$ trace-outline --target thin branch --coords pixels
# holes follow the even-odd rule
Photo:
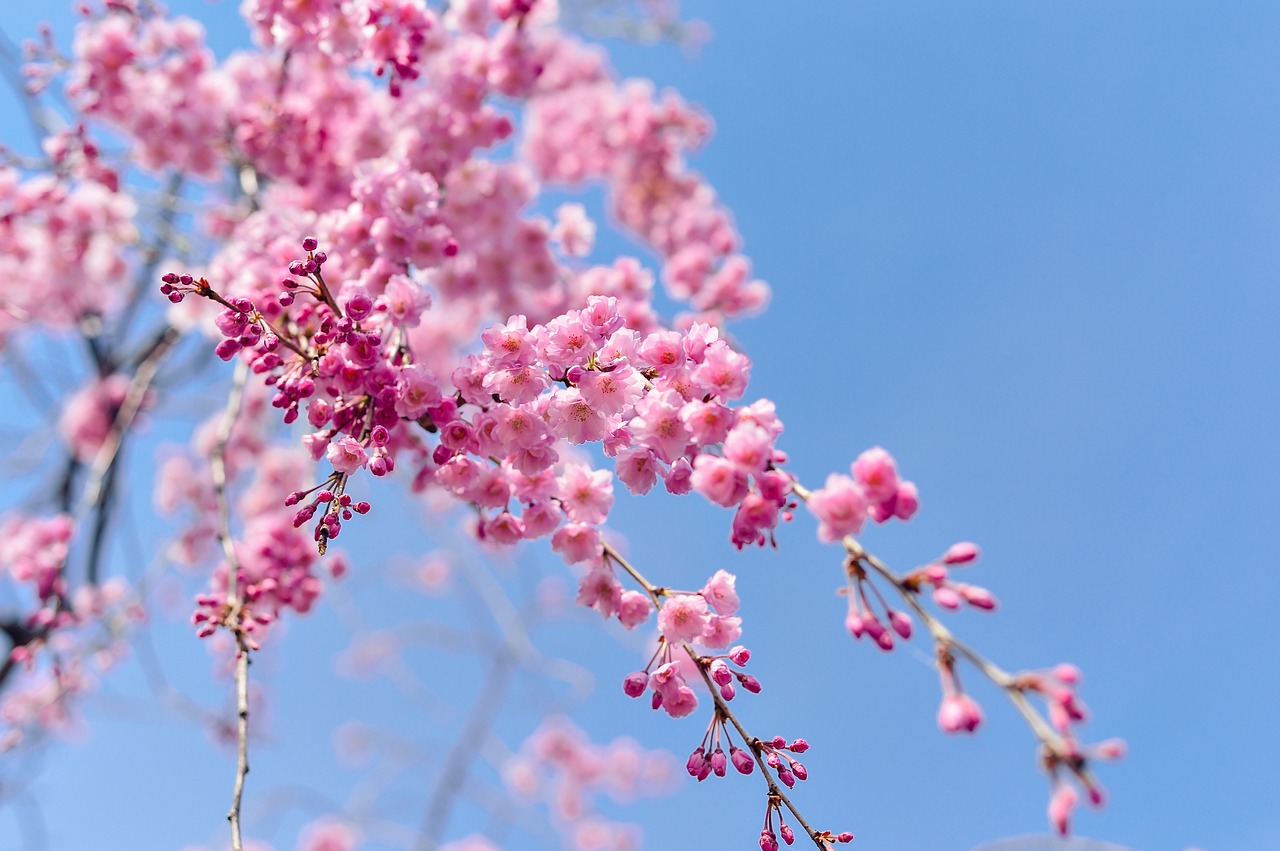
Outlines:
[[[1056,758],[1067,760],[1072,755],[1061,737],[1027,698],[1021,678],[1005,670],[957,638],[945,624],[920,603],[917,592],[911,585],[876,556],[868,551],[852,536],[846,536],[840,541],[853,563],[867,566],[893,586],[903,600],[917,615],[929,631],[940,651],[953,651],[966,659],[984,676],[1003,691],[1028,724],[1045,749]],[[792,490],[798,498],[807,503],[813,493],[797,482],[793,482]]]
[[[231,806],[227,816],[231,829],[233,851],[243,851],[241,828],[242,799],[246,776],[249,772],[248,755],[248,720],[249,716],[248,685],[249,647],[242,624],[243,610],[238,582],[239,565],[230,529],[230,513],[227,488],[226,454],[233,428],[239,414],[248,372],[246,361],[237,360],[233,383],[219,428],[211,462],[218,516],[217,535],[227,562],[227,597],[228,617],[236,642],[237,764]]]
[[[694,662],[715,704],[717,713],[732,724],[749,748],[767,784],[769,797],[786,806],[820,851],[828,851],[830,845],[823,840],[824,833],[813,828],[774,778],[765,760],[760,738],[751,735],[743,724],[730,708],[715,686],[707,670],[707,659],[697,652],[687,643],[682,643],[682,647]],[[670,592],[665,589],[655,585],[642,574],[608,542],[603,542],[603,554],[624,569],[648,594],[656,607],[661,607],[661,598]]]

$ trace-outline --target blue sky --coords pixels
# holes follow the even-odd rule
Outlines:
[[[1280,453],[1275,444],[1280,200],[1280,7],[1270,3],[1044,2],[921,3],[686,4],[715,34],[694,61],[674,49],[614,45],[621,71],[675,87],[714,116],[717,136],[695,160],[733,210],[758,274],[774,285],[773,307],[734,331],[754,359],[753,392],[778,402],[795,472],[815,483],[874,443],[889,448],[922,491],[919,519],[872,531],[865,542],[893,564],[909,568],[964,538],[985,548],[972,578],[997,592],[1002,612],[957,615],[957,631],[1011,669],[1074,661],[1084,669],[1093,738],[1126,737],[1131,757],[1101,771],[1112,803],[1077,820],[1080,832],[1141,850],[1259,851],[1280,847],[1274,798],[1280,742],[1272,716],[1280,698],[1271,627],[1280,590],[1273,564]],[[821,824],[852,829],[865,849],[961,851],[998,837],[1044,830],[1045,791],[1029,735],[997,696],[977,686],[990,722],[976,739],[947,739],[933,725],[938,689],[923,644],[885,656],[843,634],[838,553],[818,545],[807,517],[783,532],[781,551],[738,554],[727,543],[728,517],[692,500],[660,499],[620,506],[618,521],[640,563],[658,565],[672,585],[695,583],[720,566],[738,573],[755,672],[767,690],[741,707],[753,728],[811,739],[804,807]],[[232,762],[180,721],[140,723],[104,697],[87,742],[52,748],[34,785],[55,849],[87,847],[91,837],[130,836],[134,847],[173,848],[219,836]],[[249,796],[299,773],[339,800],[356,781],[332,760],[326,731],[355,714],[371,714],[407,736],[423,732],[423,720],[377,692],[317,691],[339,641],[330,609],[290,630],[287,647],[261,668],[274,685],[272,737],[255,758]],[[654,847],[752,847],[761,803],[751,780],[681,787],[677,796],[621,810],[645,824]],[[685,754],[706,722],[657,719],[619,695],[614,682],[636,664],[627,647],[555,634],[552,642],[600,676],[578,720],[601,738],[626,733]],[[168,661],[209,697],[207,658],[181,625],[156,633]],[[209,21],[220,50],[236,43],[232,3],[172,3]],[[61,10],[7,7],[0,19],[12,37]],[[291,810],[277,839],[287,849],[300,814]],[[14,844],[14,818],[0,814],[0,844]],[[424,676],[464,676],[450,661]],[[157,772],[168,778],[163,806],[154,793]],[[141,465],[133,488],[146,499]]]

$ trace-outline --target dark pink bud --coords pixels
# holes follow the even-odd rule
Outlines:
[[[738,673],[737,676],[740,685],[749,692],[756,694],[760,693],[762,688],[758,679],[751,675]]]
[[[996,598],[987,589],[976,586],[962,585],[959,590],[964,599],[973,607],[988,610],[994,610],[997,606]]]
[[[710,765],[712,770],[717,776],[721,777],[725,776],[727,769],[727,760],[724,751],[719,747],[710,755]]]
[[[729,653],[729,657],[737,666],[745,666],[749,661],[751,654],[749,650],[743,646],[739,645],[731,649]]]
[[[979,556],[980,552],[978,546],[970,542],[961,542],[952,545],[942,557],[942,562],[949,565],[955,565],[966,564],[975,561]]]
[[[283,292],[278,297],[278,301],[281,306],[287,307],[293,304],[295,299],[294,294],[289,292]]]
[[[732,682],[733,678],[733,673],[722,659],[717,659],[712,662],[709,667],[709,673],[713,681],[719,685],[726,685]]]
[[[314,260],[317,265],[317,267],[328,261],[327,260],[327,253],[322,251],[317,251],[314,255]]]
[[[623,682],[623,690],[626,695],[633,698],[637,698],[643,695],[647,687],[649,678],[648,673],[641,671],[637,671],[627,676]]]
[[[752,773],[754,769],[755,761],[749,752],[741,748],[735,746],[731,746],[730,751],[730,758],[736,770],[743,775],[748,775]]]
[[[769,742],[775,749],[785,749],[787,745],[786,739],[780,736],[776,736]]]
[[[241,348],[240,343],[232,339],[223,339],[215,348],[215,354],[224,361],[230,361]]]
[[[893,650],[895,644],[892,633],[883,630],[875,639],[878,646],[883,650],[887,652]]]
[[[761,834],[759,844],[761,851],[778,851],[779,846],[773,833],[766,828]]]
[[[854,835],[850,832],[843,832],[838,834],[836,838],[838,842],[843,843],[848,843],[853,841]]]
[[[162,280],[165,284],[174,285],[179,282],[179,278],[177,274],[170,272],[162,276]]]
[[[807,770],[803,764],[797,761],[792,761],[791,766],[791,770],[800,781],[806,780],[808,776]]]
[[[1069,833],[1069,823],[1070,817],[1077,803],[1078,796],[1074,788],[1068,785],[1062,784],[1057,787],[1050,800],[1048,808],[1049,821],[1059,834],[1065,836]]]
[[[793,844],[795,840],[795,836],[794,832],[790,826],[783,824],[780,829],[780,834],[784,843],[789,846]]]
[[[784,767],[778,770],[778,779],[789,788],[793,788],[796,782],[796,776],[788,769]]]
[[[789,745],[789,750],[797,754],[806,752],[810,747],[809,743],[803,739],[797,739]]]
[[[299,260],[290,261],[288,268],[291,275],[297,276],[301,276],[305,274],[303,263]]]
[[[723,699],[727,701],[733,700],[736,695],[736,690],[732,684],[726,684],[720,687],[720,693]]]
[[[695,751],[690,754],[686,764],[686,769],[690,776],[697,777],[706,763],[705,751],[700,745]]]
[[[354,511],[358,514],[364,515],[370,511],[371,507],[370,503],[366,501],[361,501],[353,506]]]
[[[313,236],[308,236],[303,238],[302,245],[304,251],[311,252],[316,250],[318,246],[318,239]]]
[[[899,636],[905,640],[911,638],[913,627],[911,617],[904,612],[896,611],[891,611],[889,614],[890,623],[893,629]]]

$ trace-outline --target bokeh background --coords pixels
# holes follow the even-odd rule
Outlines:
[[[815,484],[875,443],[890,448],[923,495],[918,519],[870,531],[865,542],[894,565],[910,568],[964,538],[980,543],[985,556],[968,578],[992,588],[1003,602],[996,615],[957,614],[957,631],[1009,668],[1071,661],[1083,667],[1093,738],[1125,737],[1129,759],[1100,771],[1112,801],[1077,818],[1079,832],[1138,850],[1266,851],[1280,847],[1277,624],[1277,322],[1280,318],[1280,5],[1264,2],[862,2],[685,4],[687,15],[708,21],[714,35],[695,58],[674,46],[609,43],[620,72],[676,88],[715,117],[717,136],[695,161],[734,211],[757,273],[775,287],[769,312],[733,329],[755,361],[751,392],[775,400],[788,426],[783,441],[802,480]],[[1045,831],[1046,783],[1036,771],[1032,737],[1000,697],[968,677],[989,718],[980,736],[955,740],[936,730],[937,680],[921,641],[887,655],[843,632],[839,553],[817,544],[807,516],[782,531],[779,551],[736,553],[728,543],[729,516],[699,500],[621,500],[615,521],[636,560],[670,585],[695,585],[720,566],[738,574],[753,669],[766,691],[736,703],[754,731],[808,737],[811,778],[796,795],[816,823],[858,833],[858,848],[888,851],[962,851],[1001,837]],[[353,799],[387,760],[359,765],[334,753],[333,728],[358,717],[424,750],[409,780],[426,793],[461,718],[413,703],[384,675],[357,682],[334,678],[334,657],[351,643],[351,605],[367,618],[468,620],[467,588],[436,598],[380,582],[438,539],[419,506],[404,505],[403,537],[349,539],[355,576],[312,618],[296,621],[253,673],[269,690],[269,729],[254,746],[248,796],[251,834],[290,849],[300,823]],[[0,847],[17,847],[42,832],[50,849],[221,847],[233,759],[198,726],[146,699],[151,690],[136,659],[101,687],[82,733],[5,773],[30,780],[0,817]],[[642,661],[637,643],[577,615],[542,632],[547,647],[598,675],[594,691],[515,682],[494,729],[517,742],[551,704],[573,703],[576,722],[601,740],[624,734],[683,756],[698,743],[705,717],[674,722],[622,697],[616,683]],[[644,824],[648,848],[753,848],[763,810],[758,777],[715,780],[605,811]],[[214,661],[181,620],[156,619],[149,638],[173,686],[215,707],[226,691],[209,677]],[[404,654],[414,677],[466,707],[483,673],[475,659],[422,646]],[[233,2],[174,1],[169,8],[201,18],[219,55],[246,43]],[[164,529],[149,517],[150,456],[133,455],[129,489],[142,548],[117,552],[124,573]],[[0,23],[16,39],[48,19],[66,40],[72,15],[57,2],[2,5]],[[519,600],[537,594],[529,575],[565,575],[553,556],[535,551],[492,571]],[[486,827],[488,817],[465,800],[454,813],[450,837]],[[549,837],[507,828],[509,848],[542,848]],[[6,139],[23,131],[12,97],[0,113]],[[637,249],[621,236],[602,239],[596,257]],[[411,814],[422,799],[404,791],[398,805]],[[605,209],[598,191],[585,197],[597,215]]]

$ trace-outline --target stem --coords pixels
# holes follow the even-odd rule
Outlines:
[[[227,816],[231,829],[233,851],[243,851],[241,828],[242,799],[246,776],[249,772],[248,757],[248,686],[249,648],[242,625],[243,607],[239,595],[238,578],[239,566],[230,530],[230,514],[227,491],[226,453],[234,425],[240,410],[248,369],[245,361],[238,360],[231,389],[219,428],[211,462],[218,516],[217,535],[227,562],[227,596],[228,618],[236,640],[237,764],[231,806]]]
[[[769,796],[785,805],[820,851],[828,851],[829,845],[821,838],[822,834],[810,825],[773,776],[764,758],[759,739],[748,732],[743,724],[720,694],[707,671],[707,660],[687,643],[682,643],[682,647],[694,662],[720,716],[731,723],[748,746],[767,784]],[[661,606],[661,597],[670,593],[649,581],[608,542],[602,542],[604,556],[622,567],[648,594],[656,607]]]
[[[1065,760],[1071,755],[1061,736],[1055,732],[1043,716],[1028,700],[1018,677],[1005,670],[957,638],[945,624],[920,603],[917,592],[900,576],[875,555],[867,551],[852,535],[843,537],[841,542],[851,560],[856,563],[868,567],[892,585],[907,605],[912,609],[929,631],[940,651],[953,651],[966,659],[984,676],[1002,690],[1027,723],[1046,750],[1057,758]],[[807,503],[813,493],[797,482],[793,482],[792,490],[799,499]]]

